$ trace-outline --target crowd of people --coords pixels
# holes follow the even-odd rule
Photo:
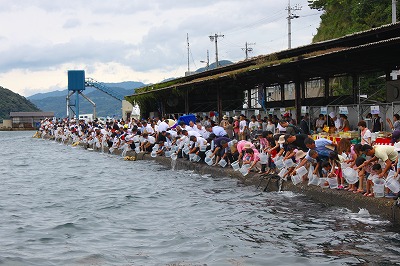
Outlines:
[[[165,156],[173,159],[180,158],[197,163],[206,163],[213,167],[225,167],[230,165],[240,170],[245,176],[249,171],[265,175],[270,174],[278,175],[284,180],[290,179],[295,183],[308,182],[312,184],[344,190],[355,193],[361,193],[365,196],[372,197],[377,181],[391,178],[395,182],[400,171],[400,163],[398,159],[400,148],[400,130],[396,129],[399,123],[392,124],[394,129],[392,138],[394,145],[375,145],[371,140],[371,133],[364,121],[359,121],[358,126],[361,133],[361,143],[355,144],[344,138],[337,143],[324,138],[314,140],[311,136],[308,114],[298,124],[288,112],[280,118],[271,115],[264,118],[253,115],[248,119],[242,114],[237,117],[224,116],[217,124],[215,117],[195,117],[189,121],[161,118],[124,121],[125,120],[110,120],[103,123],[97,120],[87,122],[83,120],[67,119],[58,120],[52,119],[44,119],[37,134],[40,138],[47,136],[62,141],[69,141],[73,146],[83,142],[88,148],[99,149],[107,149],[111,154],[117,149],[122,150],[123,154],[130,150],[134,150],[138,153],[149,153],[153,156]],[[397,197],[398,190],[386,191],[387,197]],[[346,178],[345,169],[351,169],[353,177]],[[316,119],[316,131],[325,124]],[[357,178],[353,183],[348,181]]]

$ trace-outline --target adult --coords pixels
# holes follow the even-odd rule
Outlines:
[[[325,125],[326,125],[325,116],[323,114],[319,114],[319,117],[316,119],[315,124],[314,131],[318,133],[322,132]]]
[[[365,144],[367,145],[363,145],[361,149],[364,154],[372,157],[371,159],[364,162],[362,166],[364,166],[375,161],[381,160],[381,161],[385,163],[385,167],[382,171],[378,176],[379,178],[383,178],[388,171],[389,171],[391,167],[393,162],[395,162],[398,157],[398,153],[395,149],[394,146],[386,145],[378,145],[372,146]]]
[[[304,142],[307,148],[311,150],[315,150],[318,152],[320,159],[327,159],[329,156],[330,152],[332,152],[332,148],[336,147],[337,145],[338,144],[334,144],[332,141],[325,138],[321,138],[316,140],[314,140],[311,138],[306,138]]]
[[[367,144],[370,145],[372,144],[371,137],[371,132],[367,127],[366,122],[363,120],[362,120],[358,122],[358,127],[361,132],[361,144],[363,145]]]
[[[398,114],[394,114],[393,119],[393,124],[392,122],[389,117],[388,119],[387,117],[387,121],[392,131],[395,131],[400,130],[400,115]]]
[[[286,134],[284,135],[285,143],[286,145],[291,144],[304,151],[307,152],[308,150],[307,146],[305,144],[305,140],[310,137],[306,134],[300,134],[294,135]]]
[[[240,140],[247,140],[247,135],[248,127],[245,115],[241,114],[239,117],[239,130]]]
[[[300,123],[300,127],[304,134],[310,135],[309,124],[309,115],[307,112],[303,117]]]
[[[372,132],[379,132],[383,130],[383,123],[380,116],[378,115],[380,114],[375,114],[373,115],[372,124]]]

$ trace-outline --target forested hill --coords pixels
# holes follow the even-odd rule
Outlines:
[[[309,6],[313,9],[323,10],[325,12],[321,16],[321,23],[316,34],[313,39],[313,42],[323,41],[340,37],[357,32],[367,30],[391,23],[392,11],[392,0],[309,0]]]
[[[24,97],[16,93],[15,93],[8,89],[1,87],[0,88],[0,122],[4,119],[8,119],[9,117],[10,112],[26,112],[41,111],[36,106]]]

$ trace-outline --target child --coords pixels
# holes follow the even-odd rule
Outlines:
[[[338,184],[338,189],[344,189],[344,178],[342,172],[340,161],[337,153],[335,152],[330,152],[329,157],[329,161],[332,166],[332,172],[336,175],[338,180],[337,179],[339,186]]]

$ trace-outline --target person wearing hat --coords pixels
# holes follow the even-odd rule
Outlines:
[[[244,140],[240,140],[239,142],[238,140],[237,146],[237,150],[239,154],[239,155],[238,159],[240,160],[243,156],[244,155],[244,151],[249,148],[253,148],[254,146],[251,142]]]
[[[220,121],[220,126],[224,128],[227,126],[228,122],[228,116],[226,115],[225,114],[222,118],[221,123]]]
[[[307,153],[301,150],[297,151],[297,152],[295,156],[295,159],[297,163],[300,163],[303,158],[307,155]]]

